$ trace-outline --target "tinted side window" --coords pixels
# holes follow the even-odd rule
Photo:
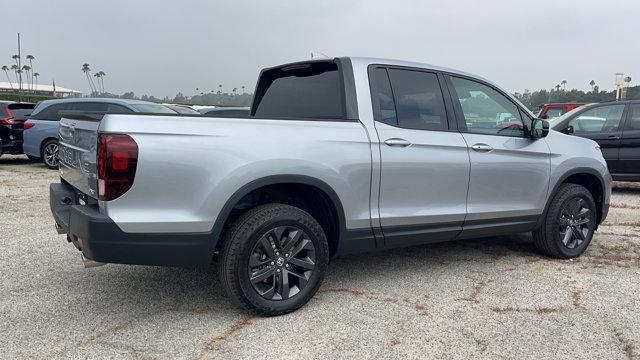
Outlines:
[[[522,137],[525,135],[524,128],[519,109],[513,102],[496,90],[484,84],[474,81],[456,77],[450,77],[463,112],[464,118],[468,132],[472,133]]]
[[[107,109],[107,113],[116,113],[120,114],[125,113],[133,113],[133,111],[121,105],[113,104],[108,104]]]
[[[613,132],[618,131],[624,110],[625,106],[624,104],[619,104],[617,105],[600,106],[583,112],[573,119],[569,121],[568,125],[573,126],[574,134],[596,133],[605,132]]]
[[[275,118],[314,119],[343,119],[342,95],[340,76],[336,63],[330,62],[320,62],[316,63],[304,64],[270,70],[262,74],[256,95],[257,104],[254,117]]]
[[[409,70],[389,69],[389,75],[394,98],[396,106],[397,125],[404,128],[432,130],[444,130],[448,129],[447,119],[444,101],[439,82],[436,74],[426,72]]]
[[[382,68],[376,68],[374,71],[374,79],[375,89],[377,94],[374,97],[374,101],[377,101],[380,114],[377,120],[395,126],[397,125],[396,110],[390,83],[389,80],[386,69]]]
[[[97,103],[87,102],[78,102],[80,103],[75,103],[73,107],[72,106],[72,110],[85,111],[100,112],[104,112],[106,113],[108,105],[107,103],[103,103],[95,102]]]
[[[640,130],[640,104],[631,104],[630,106],[630,110],[629,119],[627,123],[626,128],[628,130]]]
[[[33,116],[32,117],[33,119],[42,120],[58,121],[61,119],[60,112],[67,110],[71,110],[73,104],[69,103],[65,103],[63,104],[54,104],[47,107],[43,109]]]

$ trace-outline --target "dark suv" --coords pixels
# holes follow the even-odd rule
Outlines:
[[[599,144],[613,179],[620,181],[640,181],[640,100],[630,100],[613,102],[589,104],[568,113],[550,122],[552,129],[562,132],[591,139]]]
[[[30,114],[35,106],[33,103],[26,103],[6,101],[0,101],[0,155],[4,153],[9,154],[21,154],[23,151],[23,127],[28,115]]]

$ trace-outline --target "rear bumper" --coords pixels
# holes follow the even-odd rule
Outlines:
[[[21,140],[12,140],[8,142],[0,142],[1,143],[2,151],[0,151],[0,153],[9,154],[22,154],[23,152],[23,141]]]
[[[210,233],[177,233],[173,234],[159,233],[127,233],[122,231],[112,219],[100,213],[97,205],[78,205],[78,193],[73,187],[64,183],[50,184],[50,206],[58,233],[67,233],[67,239],[75,245],[87,258],[98,262],[145,265],[178,266],[207,265],[211,263],[215,243]]]

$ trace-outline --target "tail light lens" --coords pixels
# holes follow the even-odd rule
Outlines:
[[[26,130],[34,127],[35,124],[31,122],[30,123],[28,119],[24,124],[23,127],[24,125],[24,130]]]
[[[128,191],[133,184],[137,165],[138,151],[138,147],[136,143],[130,136],[122,134],[101,134],[98,138],[98,154],[97,158],[98,182],[98,199],[104,201],[108,201],[116,199]]]
[[[10,109],[6,108],[8,109],[5,109],[6,115],[4,118],[0,119],[0,124],[5,125],[11,125],[15,123],[14,116]]]

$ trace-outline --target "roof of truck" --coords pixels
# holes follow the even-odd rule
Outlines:
[[[63,99],[51,99],[42,101],[43,103],[45,102],[48,104],[56,103],[79,102],[102,102],[114,104],[132,105],[133,104],[154,104],[156,103],[145,101],[132,99],[110,98],[65,98]]]
[[[360,57],[348,57],[354,66],[366,66],[378,64],[383,65],[399,66],[433,70],[475,78],[485,82],[503,91],[504,93],[509,95],[513,100],[517,102],[525,109],[530,112],[530,115],[534,116],[528,108],[524,105],[509,92],[503,89],[492,81],[477,75],[463,71],[445,67],[424,63],[382,58]]]

